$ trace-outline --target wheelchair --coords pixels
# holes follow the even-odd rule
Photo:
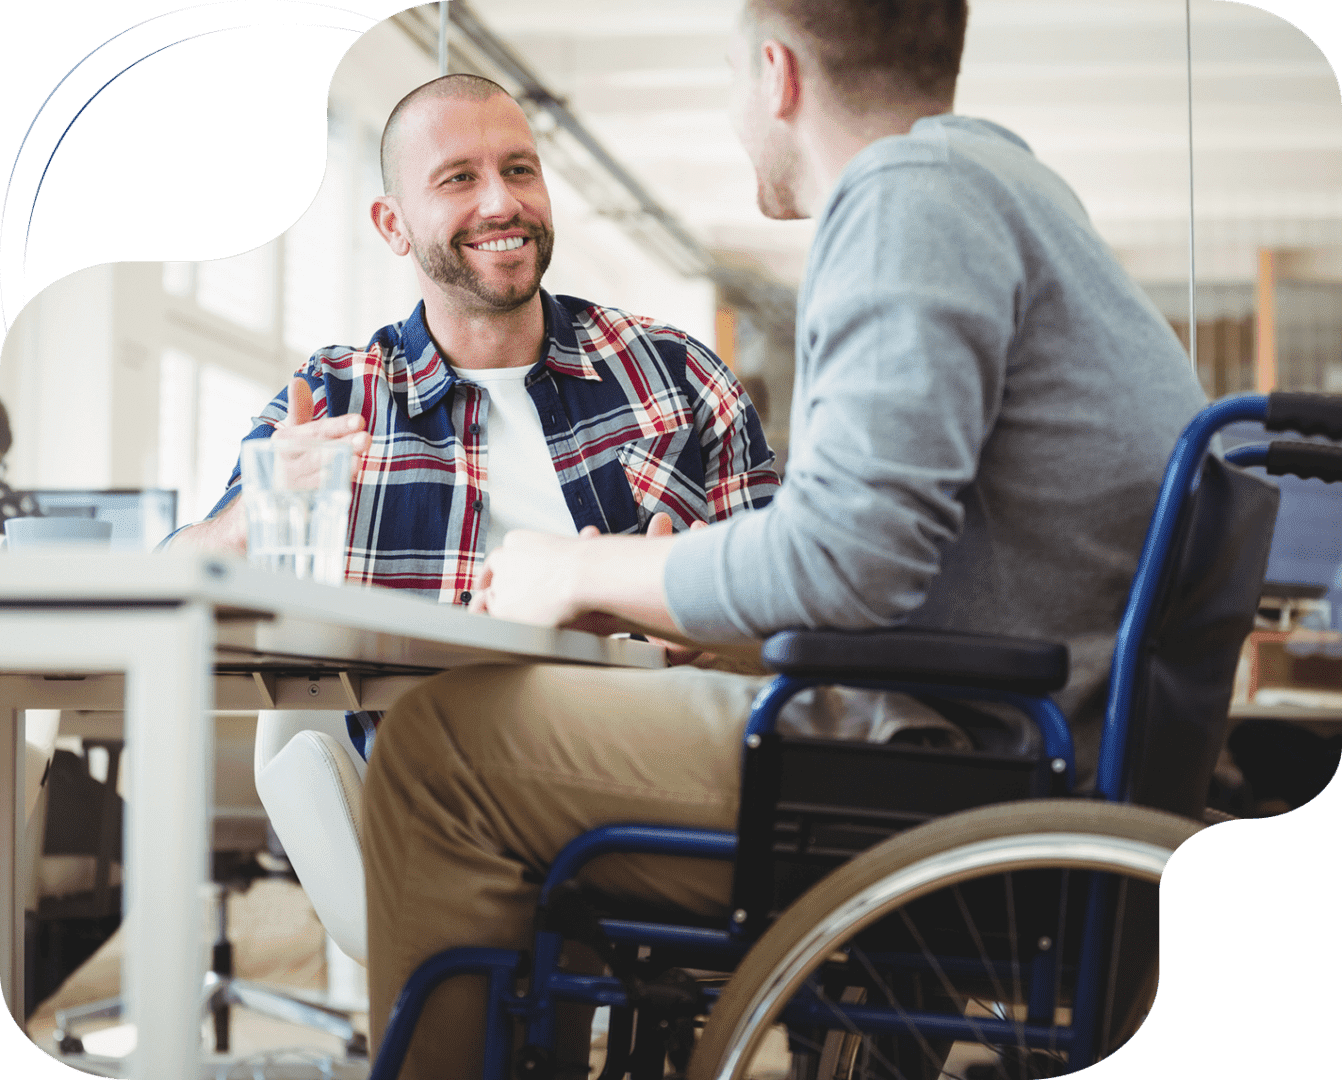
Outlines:
[[[1061,644],[899,628],[869,632],[793,631],[768,638],[762,656],[779,675],[756,699],[744,735],[741,807],[735,834],[637,824],[604,826],[579,836],[561,850],[543,883],[532,950],[457,948],[431,957],[412,974],[391,1015],[370,1080],[397,1077],[426,997],[446,978],[471,974],[488,980],[485,1078],[583,1076],[555,1059],[557,1002],[611,1007],[605,1064],[598,1080],[652,1080],[673,1072],[693,1080],[743,1080],[748,1077],[1009,1080],[1072,1073],[1115,1051],[1139,1026],[1155,993],[1157,888],[1164,865],[1177,846],[1203,827],[1209,780],[1224,738],[1235,667],[1258,604],[1277,507],[1276,487],[1243,469],[1342,481],[1342,447],[1319,441],[1283,441],[1238,448],[1223,458],[1208,452],[1218,429],[1236,421],[1261,421],[1267,429],[1342,440],[1342,396],[1277,393],[1226,398],[1196,415],[1179,439],[1166,470],[1116,638],[1094,790],[1079,794],[1069,725],[1049,695],[1067,682],[1068,652]],[[1038,729],[1030,750],[859,743],[784,737],[774,729],[779,710],[792,695],[823,684],[901,691],[933,703],[1016,709]],[[732,914],[715,924],[600,907],[573,880],[587,860],[616,852],[733,861]],[[566,939],[595,949],[608,974],[567,971],[560,956]]]

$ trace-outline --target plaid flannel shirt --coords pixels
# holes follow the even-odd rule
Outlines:
[[[779,485],[758,416],[742,387],[718,357],[684,332],[583,300],[541,292],[547,329],[543,357],[527,375],[525,386],[535,405],[575,528],[595,525],[604,533],[642,533],[655,512],[667,512],[678,532],[695,520],[719,521],[740,510],[764,507]],[[313,391],[314,416],[362,415],[372,442],[353,479],[346,571],[349,582],[411,590],[445,603],[469,603],[471,583],[483,562],[488,522],[487,448],[488,392],[444,361],[428,333],[422,302],[406,321],[379,329],[364,349],[333,347],[317,351],[300,372]],[[267,404],[246,439],[268,437],[287,415],[286,389]],[[370,749],[376,715],[352,714],[349,732],[362,753]],[[212,517],[241,491],[237,466]]]

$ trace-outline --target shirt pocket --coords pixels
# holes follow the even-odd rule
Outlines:
[[[616,448],[616,455],[624,473],[637,508],[639,532],[645,531],[652,516],[659,511],[670,514],[676,532],[686,529],[692,521],[706,519],[708,511],[699,455],[685,453],[695,433],[694,424],[688,423],[670,431],[629,441]]]

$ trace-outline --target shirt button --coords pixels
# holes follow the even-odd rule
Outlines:
[[[483,501],[480,499],[475,499],[471,505],[473,510],[480,512],[483,508]]]
[[[550,426],[554,426],[556,423],[556,414],[552,413],[548,415],[548,422]]]
[[[468,432],[473,435],[478,435],[480,431],[480,427],[478,423],[473,423],[469,425]]]
[[[580,508],[584,505],[584,501],[582,496],[579,495],[574,498],[576,503]]]
[[[470,603],[473,594],[468,590],[463,590],[460,594],[460,601],[464,606]]]

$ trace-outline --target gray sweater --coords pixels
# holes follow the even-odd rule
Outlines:
[[[1094,230],[1074,193],[1013,134],[992,123],[947,114],[918,121],[908,135],[880,139],[851,160],[821,214],[798,304],[796,373],[786,480],[771,506],[680,538],[663,579],[672,615],[685,633],[707,642],[755,638],[789,627],[869,628],[904,623],[1068,641],[1074,676],[1058,701],[1073,720],[1083,775],[1093,764],[1109,652],[1166,460],[1180,429],[1206,400],[1172,331]]]

